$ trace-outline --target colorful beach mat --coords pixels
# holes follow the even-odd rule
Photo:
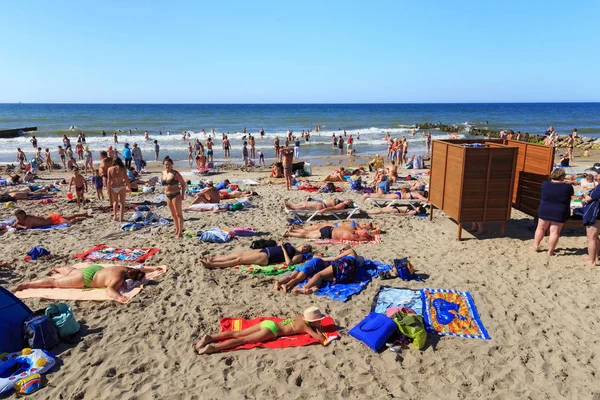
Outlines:
[[[119,248],[100,245],[90,249],[85,252],[74,256],[76,258],[89,260],[119,261],[141,263],[153,255],[159,252],[159,248]]]
[[[14,293],[16,297],[21,299],[32,298],[38,298],[54,300],[68,300],[91,301],[101,301],[114,300],[108,296],[105,288],[66,289],[62,288],[38,288],[34,289],[26,289]],[[167,266],[160,266],[161,269],[148,273],[142,282],[126,281],[125,285],[119,289],[119,293],[126,298],[128,303],[139,293],[148,282],[155,279],[167,271]],[[91,264],[87,263],[81,263],[73,266],[73,268],[82,269]]]
[[[335,300],[346,302],[350,297],[359,293],[369,284],[373,277],[377,277],[379,273],[391,270],[393,266],[372,260],[365,260],[363,265],[358,268],[355,278],[355,282],[346,284],[341,284],[333,282],[323,282],[319,289],[315,293],[316,295],[323,296],[327,296]],[[297,286],[302,287],[308,282],[304,281]]]
[[[298,335],[278,337],[274,340],[262,342],[246,344],[227,351],[243,349],[249,349],[257,347],[270,348],[281,348],[305,346],[320,343],[308,334],[302,334]],[[270,317],[262,317],[250,320],[241,318],[222,318],[220,322],[222,332],[231,331],[240,331],[260,323],[266,320],[270,320],[275,322],[279,322],[283,320],[282,318]],[[331,317],[327,317],[321,321],[323,330],[329,341],[339,338],[339,333],[336,328],[334,321]]]
[[[375,297],[371,311],[382,314],[386,314],[386,310],[389,308],[397,308],[408,307],[420,315],[423,315],[423,304],[420,290],[415,290],[385,286],[383,286]]]
[[[284,263],[265,266],[255,265],[248,265],[236,267],[239,271],[252,274],[273,275],[279,275],[291,271],[295,269],[297,265],[291,265],[289,266]]]
[[[433,289],[427,288],[421,290],[421,296],[423,304],[423,314],[427,329],[432,332],[442,336],[455,336],[468,338],[491,339],[480,319],[474,302],[469,292],[461,292],[453,290]]]

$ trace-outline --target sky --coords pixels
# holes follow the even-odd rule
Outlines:
[[[599,0],[574,2],[553,0],[541,1],[402,1],[230,1],[57,1],[3,1],[0,7],[0,103],[24,102],[45,103],[435,103],[458,102],[600,102]]]

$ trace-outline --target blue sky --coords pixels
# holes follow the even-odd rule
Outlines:
[[[168,103],[268,103],[473,102],[600,101],[600,54],[598,50],[600,2],[596,1],[402,1],[228,1],[57,1],[4,1],[0,7],[0,102]]]

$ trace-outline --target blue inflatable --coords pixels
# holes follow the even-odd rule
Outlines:
[[[0,286],[0,353],[10,353],[18,351],[23,348],[23,321],[33,313],[22,301],[17,298],[9,291]]]
[[[350,335],[361,341],[377,352],[383,347],[386,341],[398,328],[397,324],[390,318],[382,314],[371,312],[367,317],[349,331]]]

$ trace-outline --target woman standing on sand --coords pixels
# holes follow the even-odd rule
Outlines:
[[[599,217],[600,203],[600,185],[598,185],[586,195],[584,197],[582,201],[584,203],[583,214],[583,223],[586,228],[588,243],[588,256],[585,261],[595,267],[598,256],[598,251],[600,248],[600,221]],[[600,182],[600,174],[595,179]]]
[[[109,192],[113,207],[113,216],[115,221],[124,222],[124,210],[127,191],[131,191],[129,180],[125,166],[120,158],[113,158],[113,166],[108,168],[107,177],[107,189]],[[117,210],[120,205],[120,219],[117,219]]]
[[[167,204],[174,221],[175,227],[174,237],[181,238],[183,231],[183,218],[182,203],[186,190],[186,184],[181,174],[177,171],[173,169],[173,162],[170,157],[166,156],[163,162],[164,170],[161,177],[162,185],[165,187],[164,192],[167,199]]]
[[[563,225],[570,218],[570,206],[571,198],[574,193],[573,185],[563,182],[567,173],[561,168],[555,168],[551,174],[551,180],[543,182],[541,193],[541,201],[538,210],[538,225],[535,233],[533,249],[538,251],[541,242],[544,237],[547,230],[549,229],[548,254],[550,256],[554,255],[554,251],[558,242]]]

